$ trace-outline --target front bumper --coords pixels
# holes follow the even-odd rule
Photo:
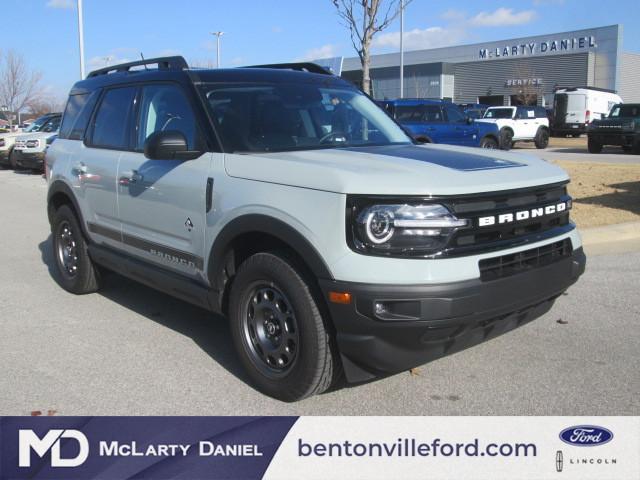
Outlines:
[[[464,349],[499,335],[531,321],[547,312],[556,298],[575,282],[585,269],[586,258],[581,247],[564,258],[548,265],[531,269],[514,275],[489,281],[477,279],[444,284],[422,285],[379,285],[333,281],[320,281],[326,299],[329,291],[350,292],[353,299],[349,305],[328,303],[336,331],[337,340],[347,380],[351,382],[359,382],[409,369],[438,358]],[[384,309],[376,309],[376,304],[382,305]]]
[[[15,158],[15,162],[17,166],[25,169],[42,170],[44,169],[44,164],[45,152],[27,152],[20,150],[15,150],[14,148],[13,155]]]
[[[632,132],[603,132],[589,131],[587,136],[591,139],[602,145],[610,145],[632,147],[637,144],[636,138],[640,138],[640,136]]]
[[[6,166],[10,166],[9,156],[10,154],[10,150],[0,150],[0,165]]]

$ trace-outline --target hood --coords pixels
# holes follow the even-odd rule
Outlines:
[[[16,140],[24,141],[36,139],[45,140],[53,136],[58,135],[58,130],[53,132],[36,132],[24,134],[17,136]]]
[[[428,144],[374,147],[328,149],[258,154],[225,154],[225,169],[230,176],[254,180],[348,194],[395,195],[449,195],[479,193],[528,187],[566,181],[569,177],[562,169],[531,155],[480,149]]]
[[[21,131],[15,131],[17,132],[12,132],[0,133],[0,138],[14,138],[19,136],[28,135]]]

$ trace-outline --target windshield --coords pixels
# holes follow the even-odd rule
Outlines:
[[[243,84],[223,85],[218,84],[202,86],[217,131],[221,137],[226,152],[271,152],[308,149],[400,144],[408,144],[412,141],[395,122],[378,106],[358,90],[345,87],[328,87],[312,84]]]
[[[39,131],[41,126],[51,117],[47,116],[42,116],[33,121],[31,125],[29,125],[25,130],[24,128],[24,132],[37,132]]]
[[[512,118],[513,114],[513,108],[491,108],[486,111],[483,118],[494,119],[508,119]]]
[[[636,117],[640,116],[640,105],[615,105],[611,111],[609,117],[613,118],[628,117]]]

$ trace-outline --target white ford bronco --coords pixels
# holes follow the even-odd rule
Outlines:
[[[482,118],[475,122],[493,123],[498,126],[500,133],[500,145],[512,145],[516,142],[522,141],[533,142],[538,149],[543,149],[548,146],[550,133],[549,126],[549,121],[544,107],[534,106],[506,106],[502,107],[489,107]]]
[[[191,70],[182,57],[168,57],[114,66],[95,71],[71,89],[58,138],[48,150],[48,210],[59,282],[66,290],[80,295],[97,291],[103,283],[105,271],[110,270],[227,317],[238,356],[253,384],[264,393],[289,402],[325,391],[344,374],[348,382],[359,382],[405,370],[496,336],[531,321],[548,311],[554,302],[584,271],[585,259],[579,234],[570,219],[571,199],[567,193],[568,176],[561,168],[530,156],[446,146],[416,144],[393,119],[353,85],[312,64],[269,65],[231,69]]]

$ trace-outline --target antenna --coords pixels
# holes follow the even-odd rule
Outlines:
[[[142,52],[140,52],[140,55],[143,62],[145,61],[145,59]],[[146,64],[144,64],[145,71],[146,70],[148,70],[148,68]]]

